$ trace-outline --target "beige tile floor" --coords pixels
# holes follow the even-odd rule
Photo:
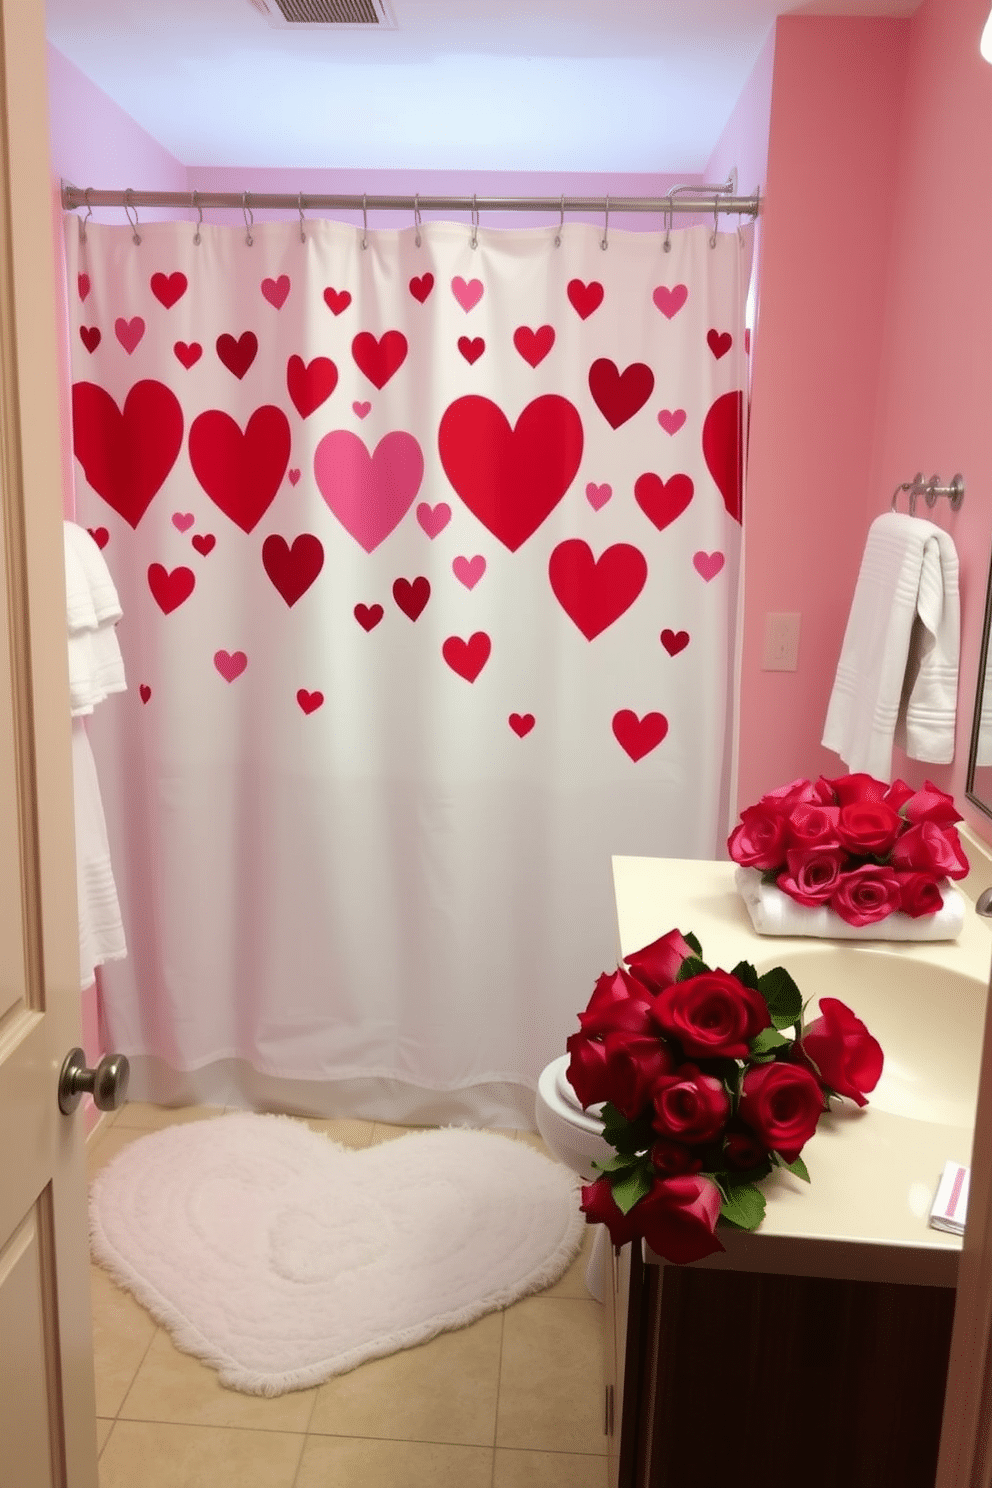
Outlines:
[[[325,1488],[605,1488],[607,1476],[603,1428],[602,1307],[588,1296],[583,1278],[588,1243],[582,1255],[556,1286],[423,1345],[366,1364],[319,1387],[270,1399],[241,1394],[221,1387],[213,1370],[175,1348],[168,1333],[94,1264],[92,1282],[100,1488]],[[164,1109],[132,1103],[94,1134],[88,1156],[91,1174],[126,1144],[163,1125],[222,1114],[214,1108]],[[310,1121],[336,1141],[359,1148],[399,1135],[404,1128],[363,1121]],[[530,1133],[506,1136],[543,1147],[539,1137]]]

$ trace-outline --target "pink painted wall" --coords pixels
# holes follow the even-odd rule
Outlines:
[[[788,16],[776,26],[757,323],[752,348],[751,420],[745,515],[745,600],[742,651],[738,800],[741,806],[797,775],[842,772],[837,757],[818,744],[871,508],[880,505],[872,484],[873,452],[910,28],[909,20]],[[802,614],[799,666],[795,673],[761,670],[765,612],[769,611]]]
[[[962,643],[955,758],[951,766],[927,766],[896,753],[894,772],[915,783],[928,776],[953,793],[968,821],[983,838],[992,840],[992,822],[964,799],[965,781],[992,534],[992,199],[986,185],[992,178],[992,67],[981,58],[978,47],[990,0],[924,0],[910,24],[898,191],[894,202],[869,518],[884,509],[896,484],[920,471],[947,479],[960,470],[966,479],[966,500],[956,515],[942,500],[932,514],[917,508],[952,533],[959,554],[962,607]]]

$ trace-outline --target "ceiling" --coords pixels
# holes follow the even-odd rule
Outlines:
[[[251,0],[46,0],[48,40],[186,166],[252,167],[686,173],[702,172],[779,12],[907,16],[920,0],[546,0],[387,0],[396,29],[314,28],[274,29]]]

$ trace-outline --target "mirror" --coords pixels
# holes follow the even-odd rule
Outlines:
[[[992,649],[990,645],[990,624],[992,620],[992,564],[990,564],[976,692],[966,786],[966,797],[987,815],[992,817],[992,674]]]

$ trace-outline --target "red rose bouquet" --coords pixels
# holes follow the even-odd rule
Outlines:
[[[815,908],[826,906],[852,926],[865,926],[900,911],[914,918],[933,915],[943,907],[942,882],[966,876],[969,866],[954,824],[962,819],[951,797],[928,781],[916,792],[900,779],[888,784],[865,774],[850,774],[834,780],[798,780],[768,794],[741,813],[741,820],[728,839],[729,856],[741,866],[761,871],[763,878],[802,905]]]
[[[602,1104],[603,1135],[617,1155],[596,1167],[602,1176],[582,1189],[582,1209],[588,1221],[605,1223],[615,1245],[640,1237],[670,1262],[687,1263],[724,1248],[715,1234],[718,1224],[753,1230],[764,1216],[765,1199],[757,1185],[779,1166],[809,1182],[801,1153],[833,1095],[864,1103],[881,1076],[882,1048],[850,1009],[834,998],[820,999],[820,1016],[806,1026],[800,991],[784,967],[760,975],[745,961],[728,972],[706,966],[696,937],[673,930],[598,979],[577,1031],[568,1040],[568,1078],[584,1108]]]

